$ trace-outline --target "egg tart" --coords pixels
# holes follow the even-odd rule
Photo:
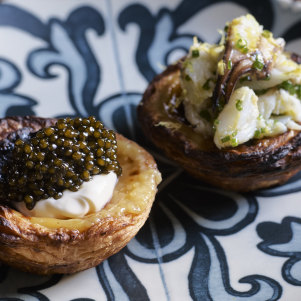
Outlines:
[[[76,218],[60,218],[37,216],[29,216],[17,211],[10,201],[2,200],[0,204],[0,260],[4,263],[25,271],[39,274],[74,273],[95,266],[124,247],[135,235],[145,222],[149,214],[161,177],[154,160],[151,155],[135,143],[116,133],[117,147],[117,158],[122,172],[114,189],[112,197],[101,210]],[[50,133],[57,125],[58,120],[35,117],[9,117],[0,120],[0,138],[2,143],[1,150],[3,159],[0,163],[1,169],[5,171],[5,164],[6,156],[10,156],[12,140],[15,148],[23,143],[17,141],[23,140],[26,144],[28,135],[36,136],[44,129],[44,133]],[[36,198],[40,195],[36,192],[31,194],[25,201],[26,205],[29,210],[34,206],[33,198],[38,203],[43,201]],[[49,183],[36,180],[46,186],[44,191],[48,193],[52,191]],[[22,188],[21,181],[20,196],[23,192],[27,196],[31,188]],[[1,175],[1,176],[10,175],[8,171]],[[116,165],[112,164],[110,168],[116,169]],[[12,188],[7,193],[15,193]],[[29,181],[27,187],[34,184]],[[15,170],[18,167],[10,167]],[[25,151],[22,155],[27,156]],[[7,182],[8,186],[13,184]],[[47,162],[46,157],[43,162]],[[14,153],[18,153],[16,149]]]
[[[201,43],[195,38],[187,56],[170,66],[162,73],[155,77],[146,90],[138,107],[138,118],[146,136],[170,158],[177,162],[191,175],[215,186],[236,191],[251,191],[284,183],[301,169],[301,68],[299,55],[284,52],[284,39],[275,39],[270,31],[263,29],[251,14],[234,19],[226,24],[220,43],[216,45]]]

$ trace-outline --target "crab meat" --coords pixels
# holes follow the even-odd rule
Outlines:
[[[257,119],[259,116],[259,112],[257,104],[258,98],[254,92],[254,91],[247,87],[242,87],[234,91],[229,101],[219,115],[216,124],[216,131],[214,137],[214,141],[216,145],[219,149],[226,147],[231,147],[236,146],[245,142],[253,138],[255,132],[257,128]]]
[[[224,71],[219,76],[213,95],[213,104],[215,109],[219,107],[221,103],[227,103],[239,79],[246,74],[255,75],[257,79],[262,79],[267,78],[272,67],[275,56],[282,50],[284,44],[282,39],[276,40],[267,35],[263,35],[263,28],[258,23],[253,16],[247,15],[239,18],[235,19],[230,23],[227,31],[227,35],[225,53],[223,57]]]

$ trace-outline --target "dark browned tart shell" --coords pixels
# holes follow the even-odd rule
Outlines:
[[[148,217],[161,177],[154,160],[151,155],[135,143],[117,134],[118,156],[123,172],[119,179],[110,202],[100,211],[81,218],[64,220],[51,218],[28,217],[6,205],[0,205],[0,261],[28,272],[40,274],[73,273],[95,266],[124,247],[140,229]],[[0,119],[0,139],[4,139],[9,133],[24,127],[30,127],[33,132],[56,123],[56,119],[46,119],[35,117],[13,117],[11,118]]]
[[[148,87],[138,108],[138,119],[146,136],[160,149],[164,151],[166,156],[177,162],[191,175],[215,186],[230,190],[246,192],[264,188],[284,183],[301,170],[301,132],[290,130],[285,133],[275,137],[257,140],[255,139],[236,147],[220,150],[214,145],[212,138],[207,138],[195,132],[192,126],[185,120],[183,107],[174,105],[177,99],[181,97],[182,92],[180,84],[180,64],[170,65],[163,73],[155,77]]]

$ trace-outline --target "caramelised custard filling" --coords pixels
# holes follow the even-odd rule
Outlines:
[[[290,130],[301,130],[301,66],[291,59],[291,55],[283,50],[285,43],[282,38],[275,39],[270,31],[266,30],[249,14],[235,19],[228,23],[222,33],[222,39],[218,45],[212,45],[205,43],[199,43],[195,38],[191,48],[181,67],[181,85],[183,93],[182,98],[186,118],[197,133],[212,139],[218,148],[235,147],[250,140],[276,136]]]
[[[55,126],[48,127],[32,133],[26,128],[10,134],[6,139],[2,141],[0,150],[2,154],[0,164],[1,169],[0,188],[0,202],[16,207],[22,212],[30,216],[36,216],[62,218],[82,217],[87,214],[99,211],[111,198],[118,177],[121,173],[121,168],[117,159],[117,144],[115,133],[104,128],[103,124],[92,117],[84,119],[80,118],[72,119],[68,118],[58,120]]]

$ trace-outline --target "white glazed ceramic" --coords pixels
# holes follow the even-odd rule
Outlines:
[[[195,34],[202,41],[217,42],[219,38],[217,30],[223,28],[225,22],[250,11],[266,28],[288,40],[287,46],[289,50],[301,53],[301,14],[288,7],[284,7],[277,2],[260,0],[215,1],[203,0],[135,0],[11,0],[0,3],[0,116],[34,114],[47,117],[60,116],[96,115],[108,126],[135,140],[152,152],[158,163],[164,179],[148,222],[126,248],[97,267],[71,276],[42,277],[23,273],[5,266],[0,267],[0,300],[49,300],[53,301],[80,300],[171,300],[256,301],[271,300],[300,301],[301,295],[301,175],[297,176],[287,184],[280,187],[245,195],[221,191],[191,178],[157,151],[144,137],[136,121],[135,109],[148,82],[167,65],[185,54]]]

